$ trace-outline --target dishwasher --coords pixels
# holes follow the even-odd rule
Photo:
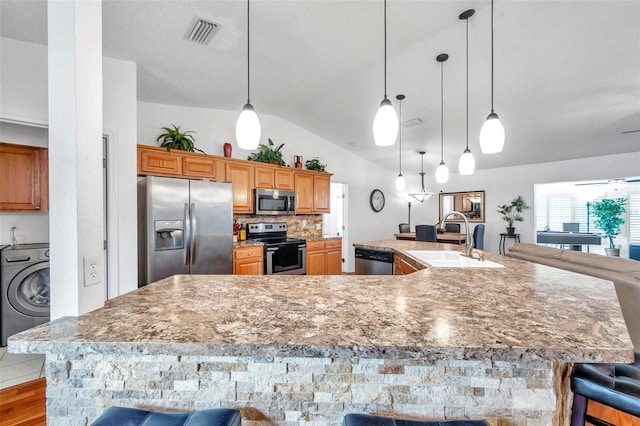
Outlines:
[[[394,253],[390,251],[369,249],[359,248],[355,248],[355,275],[394,275]]]

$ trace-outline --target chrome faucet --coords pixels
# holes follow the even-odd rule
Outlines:
[[[451,216],[457,216],[461,217],[464,221],[465,229],[465,255],[468,257],[474,258],[473,253],[478,254],[478,260],[484,260],[484,256],[480,252],[473,249],[473,242],[471,237],[468,219],[463,213],[456,211],[452,211],[444,215],[439,227],[444,230],[445,228],[445,223],[447,219]]]

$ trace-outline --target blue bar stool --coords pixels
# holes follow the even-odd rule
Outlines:
[[[191,412],[163,412],[124,407],[109,407],[91,426],[237,426],[241,424],[241,420],[240,411],[233,409],[215,409],[199,410]]]
[[[436,421],[408,420],[385,417],[366,414],[350,413],[345,416],[343,422],[343,426],[490,426],[485,420],[446,420]]]
[[[573,369],[571,377],[571,389],[574,393],[571,422],[571,426],[583,426],[586,422],[598,426],[609,425],[609,423],[587,414],[587,403],[591,400],[640,418],[640,354],[635,352],[635,359],[633,364],[576,364]]]

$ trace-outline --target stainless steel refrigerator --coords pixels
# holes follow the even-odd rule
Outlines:
[[[233,213],[231,183],[227,183],[149,176],[138,180],[138,255],[139,273],[138,286],[140,287],[175,274],[232,274],[232,230]]]

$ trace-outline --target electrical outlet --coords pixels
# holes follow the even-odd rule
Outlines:
[[[322,224],[320,223],[316,223],[316,229],[318,230],[322,229]]]
[[[102,255],[95,255],[93,256],[87,256],[83,258],[84,284],[85,287],[98,284],[103,281],[103,266]]]

